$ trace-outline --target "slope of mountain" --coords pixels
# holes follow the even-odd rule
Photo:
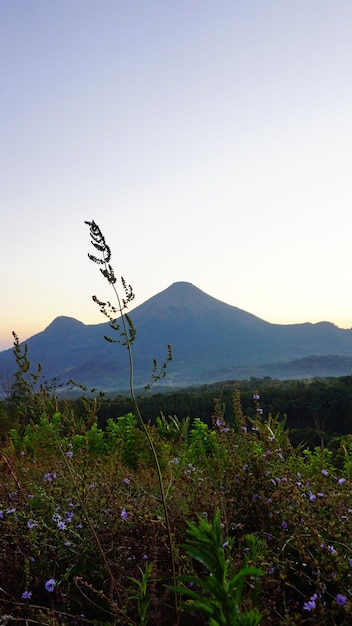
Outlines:
[[[219,301],[187,282],[177,282],[133,310],[130,314],[137,331],[137,336],[133,347],[136,385],[148,384],[154,357],[161,365],[167,356],[166,344],[172,344],[173,360],[168,366],[167,385],[183,386],[208,382],[224,379],[271,375],[281,378],[321,375],[334,375],[331,369],[342,374],[351,373],[352,345],[352,330],[341,329],[328,322],[287,325],[272,324],[242,310]],[[108,390],[126,389],[128,385],[128,360],[125,346],[104,341],[104,334],[116,339],[118,335],[106,324],[86,325],[72,318],[58,317],[43,331],[28,339],[28,355],[34,367],[40,361],[46,381],[56,376],[64,383],[71,378],[82,384]],[[6,380],[15,369],[15,361],[11,349],[0,353],[0,376]],[[300,362],[308,357],[316,357],[309,362]]]

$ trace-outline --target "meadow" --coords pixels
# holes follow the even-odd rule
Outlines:
[[[352,567],[352,504],[351,500],[352,446],[342,440],[338,455],[320,446],[312,450],[292,447],[282,420],[261,414],[259,393],[253,392],[258,419],[250,420],[242,414],[239,392],[234,392],[231,423],[224,422],[221,399],[215,400],[212,429],[200,420],[160,416],[147,428],[159,459],[172,540],[170,544],[156,468],[148,440],[132,413],[108,421],[104,431],[97,426],[99,399],[85,400],[86,416],[77,418],[69,403],[60,402],[42,389],[17,405],[18,424],[3,438],[1,455],[0,510],[1,539],[0,584],[1,623],[48,624],[156,624],[350,624],[351,615]],[[233,597],[236,610],[232,616],[214,613],[214,605],[226,606],[225,597]],[[232,590],[225,586],[242,570],[244,574]],[[197,545],[192,544],[192,531],[201,529]],[[205,585],[212,579],[218,582],[214,589]]]
[[[99,256],[89,255],[113,290],[118,306],[94,298],[118,339],[126,349],[131,371],[130,400],[132,409],[124,414],[107,416],[109,404],[102,394],[81,394],[82,411],[77,412],[75,403],[59,398],[50,387],[42,383],[41,368],[33,370],[26,350],[15,335],[14,352],[18,370],[5,398],[0,404],[0,538],[0,624],[164,626],[224,626],[317,625],[348,626],[351,622],[352,592],[352,500],[351,496],[352,446],[350,435],[340,436],[339,446],[329,450],[319,432],[319,446],[292,445],[283,415],[267,413],[261,391],[253,388],[251,415],[243,414],[240,391],[234,388],[230,407],[225,405],[220,394],[215,400],[209,424],[195,415],[184,417],[159,413],[154,420],[144,420],[134,389],[132,348],[136,330],[126,311],[134,294],[122,278],[122,299],[116,289],[116,278],[110,263],[111,253],[97,224],[89,222],[92,243]],[[154,363],[148,388],[165,375],[172,352],[169,346],[165,363]],[[99,412],[104,405],[104,429],[99,424]]]

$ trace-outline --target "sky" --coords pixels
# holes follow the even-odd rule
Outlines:
[[[89,325],[105,322],[91,297],[112,298],[108,285],[88,256],[92,250],[86,221],[95,220],[111,248],[113,269],[133,286],[136,306],[178,281],[188,281],[215,298],[277,324],[329,321],[344,329],[352,327],[352,292],[349,279],[351,262],[352,134],[352,2],[348,0],[128,0],[0,0],[0,238],[0,350],[12,347],[14,330],[23,341],[46,328],[59,315],[71,316]]]

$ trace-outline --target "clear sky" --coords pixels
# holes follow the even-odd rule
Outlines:
[[[1,274],[0,349],[12,347],[12,329],[24,340],[44,329],[59,314],[74,317],[85,323],[105,322],[90,296],[111,297],[97,267],[86,256],[92,251],[85,219],[97,221],[113,251],[112,265],[136,290],[136,306],[178,280],[189,281],[212,296],[277,324],[330,321],[341,327],[352,327],[351,253],[352,145],[352,0],[59,0],[0,0],[0,34],[1,116],[0,156]]]

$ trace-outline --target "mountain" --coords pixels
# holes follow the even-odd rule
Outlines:
[[[350,374],[352,370],[352,330],[341,329],[329,322],[284,325],[272,324],[238,308],[219,301],[187,282],[177,282],[133,310],[130,315],[138,333],[133,347],[135,384],[139,386],[149,382],[154,358],[162,365],[167,356],[167,344],[172,344],[173,360],[168,366],[167,377],[163,380],[167,386],[184,386],[234,378],[245,378],[253,376],[274,376],[278,378],[293,378]],[[128,388],[128,356],[124,346],[107,342],[103,338],[105,334],[116,339],[118,335],[106,324],[86,325],[70,317],[58,317],[43,331],[28,339],[28,356],[34,368],[39,361],[42,365],[44,378],[49,381],[56,376],[63,383],[72,378],[82,384],[105,390],[122,390]],[[7,381],[16,367],[12,349],[0,352],[0,378]]]

